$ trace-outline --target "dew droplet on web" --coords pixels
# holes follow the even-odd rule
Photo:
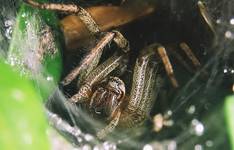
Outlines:
[[[188,108],[187,113],[190,114],[194,114],[196,110],[196,107],[193,105],[192,105]]]
[[[222,22],[221,19],[217,19],[216,22],[218,24],[220,24]]]
[[[194,150],[203,150],[203,146],[199,144],[196,144],[194,148]]]
[[[228,31],[225,32],[225,38],[229,39],[233,39],[234,37],[233,38],[233,33],[232,32],[228,30]]]
[[[213,145],[213,141],[209,140],[207,141],[205,142],[207,143],[205,143],[207,147],[212,147]]]
[[[234,25],[234,18],[230,19],[230,24],[233,25]]]
[[[198,136],[202,136],[204,132],[205,129],[203,124],[199,121],[197,119],[193,119],[191,122],[191,128],[192,134],[194,134]]]
[[[12,36],[12,32],[13,28],[12,30],[14,23],[15,22],[11,19],[7,19],[4,23],[5,33],[5,37],[9,40],[10,40]]]
[[[153,148],[150,144],[146,144],[143,148],[143,150],[153,150]]]

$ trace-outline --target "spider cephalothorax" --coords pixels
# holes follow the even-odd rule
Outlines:
[[[124,99],[125,93],[125,86],[123,81],[117,77],[110,77],[100,83],[97,87],[92,96],[90,100],[89,106],[90,110],[96,113],[97,114],[99,114],[112,118],[115,112],[119,109]]]

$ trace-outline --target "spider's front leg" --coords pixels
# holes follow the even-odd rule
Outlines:
[[[72,14],[76,14],[80,19],[86,26],[89,31],[93,34],[100,32],[100,30],[97,24],[90,14],[84,9],[81,7],[77,5],[71,4],[66,4],[48,3],[39,3],[33,0],[24,0],[24,2],[33,7],[41,9],[50,10],[58,11],[60,12]]]
[[[110,72],[111,72],[124,62],[125,57],[123,56],[125,55],[118,54],[114,54],[113,56],[108,59],[103,63],[100,65],[89,74],[84,82],[84,83],[80,88],[77,94],[76,94],[68,100],[74,103],[81,103],[86,101],[90,99],[92,94],[92,89],[93,85],[94,85],[102,80],[108,76]]]
[[[127,40],[120,32],[116,31],[112,31],[105,34],[105,35],[98,43],[95,47],[90,50],[90,51],[85,57],[82,61],[81,64],[74,69],[63,79],[62,83],[63,85],[67,85],[71,83],[82,71],[86,70],[84,74],[89,74],[97,65],[103,52],[104,47],[108,44],[113,40],[116,44],[123,52],[127,53],[130,49],[129,44]],[[82,76],[84,76],[83,74]]]
[[[40,3],[33,0],[22,0],[26,3],[34,7],[41,9],[52,10],[64,12],[71,13],[77,13],[81,10],[80,9],[77,5],[71,4],[64,4],[48,3]]]
[[[126,107],[122,105],[118,111],[113,117],[110,123],[103,129],[96,134],[99,139],[103,139],[106,135],[114,130],[116,126],[132,128],[131,127],[137,126],[142,124],[146,118],[148,116],[157,94],[159,90],[158,90],[161,84],[161,79],[158,75],[157,73],[158,65],[156,61],[155,62],[156,56],[155,48],[156,44],[151,46],[146,48],[147,49],[142,50],[142,54],[140,56],[136,61],[133,78],[132,84],[132,88],[129,101]]]
[[[141,125],[149,114],[152,107],[156,98],[162,83],[162,79],[158,73],[157,71],[159,66],[159,61],[156,60],[156,54],[155,50],[158,46],[158,44],[153,44],[142,50],[140,55],[136,61],[132,83],[132,85],[129,102],[121,116],[120,122],[120,126],[128,127],[132,127],[136,126]]]

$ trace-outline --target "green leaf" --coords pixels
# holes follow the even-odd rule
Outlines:
[[[22,4],[16,19],[16,24],[13,31],[12,39],[10,45],[8,56],[8,62],[22,74],[27,76],[33,80],[41,95],[44,100],[48,98],[48,97],[54,89],[60,79],[62,67],[62,62],[60,42],[61,40],[58,38],[62,37],[59,31],[58,21],[56,16],[53,11],[40,10],[27,5],[23,3]]]
[[[231,145],[232,146],[232,150],[234,150],[234,116],[233,118],[234,110],[234,96],[230,96],[226,98],[225,103],[225,119],[226,117],[227,128]]]
[[[30,81],[25,78],[21,77],[18,72],[14,72],[9,66],[5,64],[0,61],[0,73],[1,71],[0,80],[0,95],[1,99],[0,104],[0,134],[1,132],[0,141],[0,149],[3,150],[46,150],[50,148],[47,135],[46,136],[47,123],[43,111],[43,107],[40,101],[39,102],[40,97],[35,91],[35,89]]]

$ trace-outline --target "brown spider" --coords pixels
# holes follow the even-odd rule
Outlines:
[[[79,89],[78,93],[69,98],[69,101],[75,103],[84,103],[88,104],[90,111],[96,114],[100,114],[107,117],[109,124],[103,129],[96,134],[101,140],[109,133],[113,131],[116,126],[123,127],[134,127],[142,124],[147,117],[156,98],[157,92],[161,85],[161,78],[157,71],[160,64],[159,57],[160,57],[173,86],[178,87],[177,79],[174,76],[173,69],[166,51],[165,47],[158,43],[154,43],[140,51],[140,54],[137,59],[135,64],[130,96],[125,96],[125,85],[121,78],[109,76],[109,74],[119,66],[126,62],[127,57],[129,50],[129,46],[128,41],[124,38],[122,34],[117,31],[112,31],[106,33],[98,43],[81,62],[79,66],[75,68],[72,72],[68,74],[62,82],[63,85],[69,85],[79,74],[81,77],[81,86]],[[56,4],[46,3],[38,3],[31,0],[25,0],[25,2],[35,7],[43,9],[63,11],[64,12],[73,13],[79,16],[90,32],[97,33],[100,31],[98,26],[90,14],[80,7],[75,5]],[[117,52],[112,56],[101,64],[98,65],[103,49],[112,40],[123,50]],[[196,68],[200,68],[201,64],[187,44],[184,42],[180,42],[180,47],[192,62]],[[199,0],[198,5],[202,16],[211,30],[213,31],[213,27],[204,7],[202,3]],[[187,65],[177,53],[173,52],[174,56],[186,67]]]

